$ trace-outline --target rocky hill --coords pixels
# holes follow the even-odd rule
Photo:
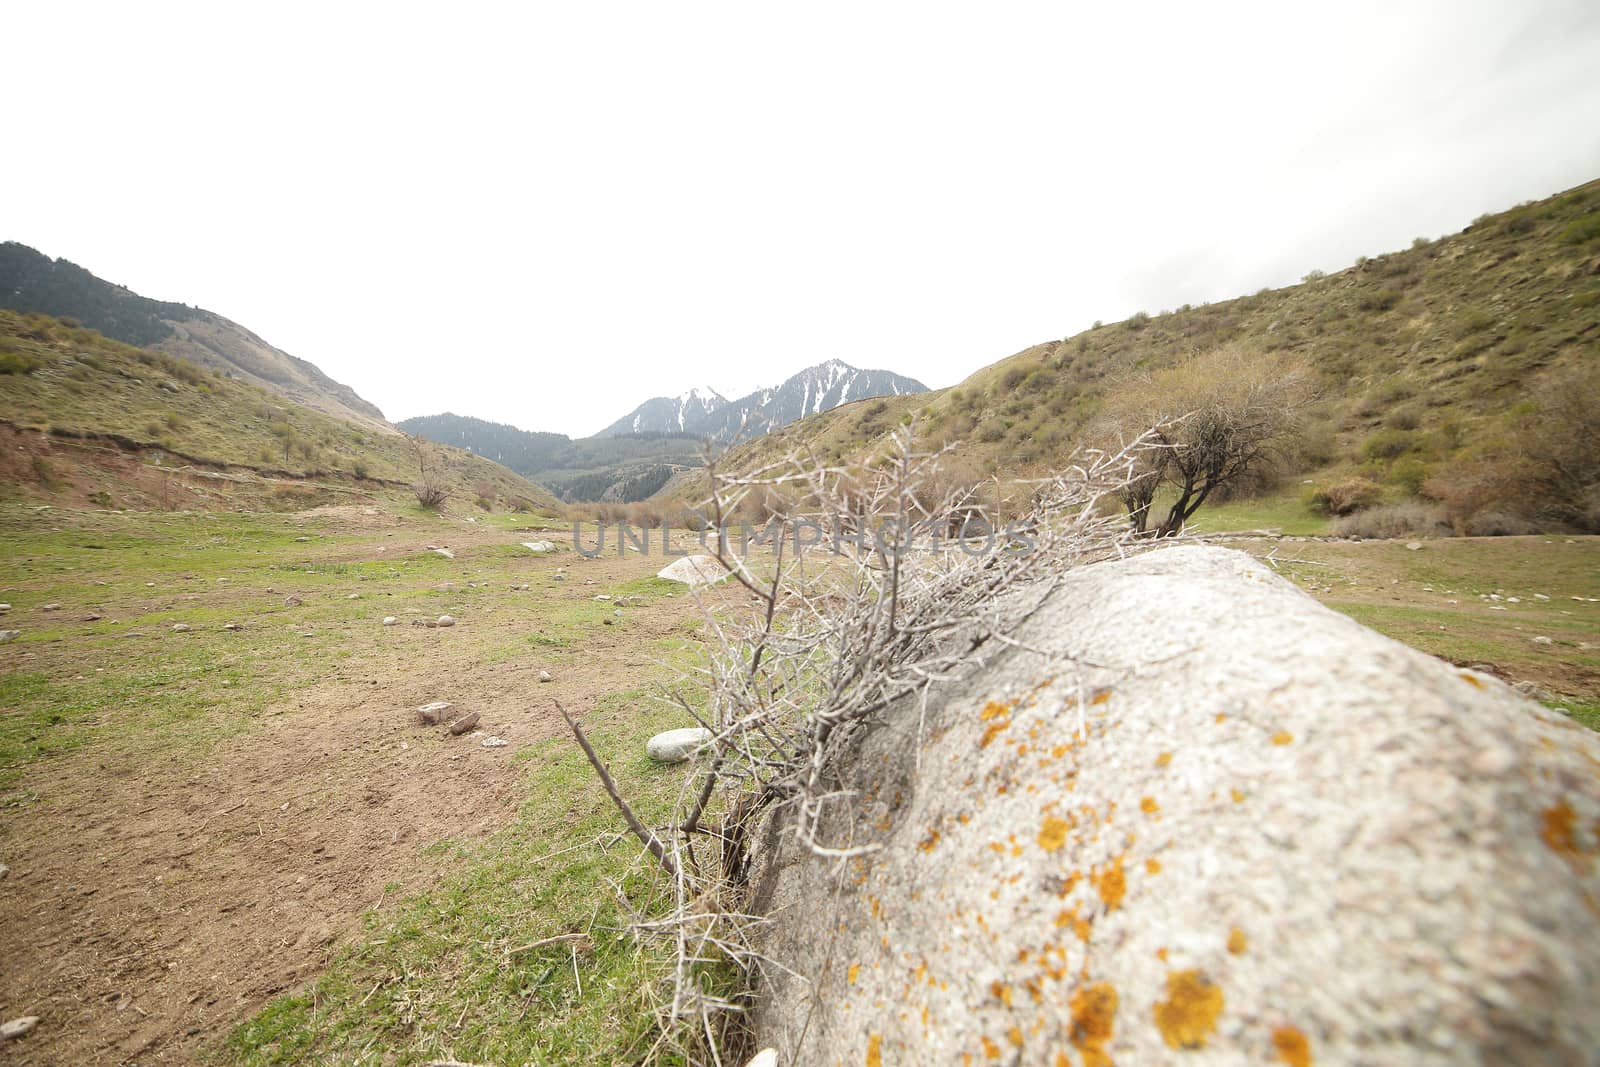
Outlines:
[[[349,387],[328,377],[317,366],[279,350],[249,330],[212,312],[178,303],[150,299],[102,279],[68,260],[52,258],[17,242],[0,243],[0,307],[72,320],[126,344],[166,352],[276,393],[299,405],[376,427],[386,427],[381,411]]]
[[[760,389],[731,402],[709,387],[692,389],[679,397],[651,399],[597,435],[602,437],[654,433],[683,433],[723,443],[759,436],[813,414],[829,411],[852,400],[882,396],[900,396],[927,392],[927,387],[916,380],[888,371],[857,368],[835,359],[804,369],[775,387]]]

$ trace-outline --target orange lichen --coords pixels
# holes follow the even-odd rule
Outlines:
[[[856,983],[859,975],[861,965],[858,963],[852,963],[847,970],[847,983],[852,985]]]
[[[1580,842],[1575,811],[1565,799],[1541,813],[1543,823],[1540,833],[1541,838],[1549,848],[1563,858],[1576,874],[1589,874],[1593,861],[1586,853],[1594,851]],[[1599,823],[1596,831],[1600,831]]]
[[[1227,718],[1226,713],[1217,713],[1214,720],[1219,724],[1225,722]]]
[[[1154,858],[1146,859],[1145,866],[1148,874],[1154,875],[1160,873],[1162,867],[1160,861]]]
[[[1169,751],[1160,754],[1156,760],[1157,767],[1167,767],[1171,762],[1173,754]]]
[[[1069,1001],[1072,1024],[1070,1040],[1082,1055],[1085,1067],[1111,1067],[1112,1062],[1104,1047],[1111,1041],[1119,998],[1115,989],[1110,983],[1097,983],[1074,991]]]
[[[1072,908],[1063,910],[1058,915],[1055,921],[1055,926],[1059,928],[1070,927],[1079,940],[1085,943],[1089,941],[1093,924],[1086,918],[1079,917],[1077,913],[1077,905]]]
[[[1098,692],[1093,696],[1089,703],[1093,706],[1097,706],[1105,704],[1110,698],[1110,690],[1106,689]]]
[[[877,1033],[871,1033],[869,1037],[865,1059],[866,1067],[881,1067],[882,1063],[881,1053],[882,1035]]]
[[[936,829],[930,829],[928,837],[923,840],[918,846],[919,850],[926,852],[931,852],[937,845],[940,839],[940,832]]]
[[[1140,799],[1141,810],[1146,814],[1156,814],[1159,810],[1159,805],[1151,796],[1145,796]]]
[[[995,980],[991,985],[991,994],[1009,1009],[1012,1005],[1013,996],[1011,987]]]
[[[985,748],[992,743],[996,736],[1011,725],[1009,720],[1002,719],[991,722],[986,728],[980,740],[980,747]]]
[[[988,1059],[999,1059],[1001,1054],[1000,1048],[986,1035],[981,1035],[980,1040],[983,1050],[984,1056]]]
[[[1484,688],[1483,682],[1475,676],[1466,672],[1460,672],[1459,677],[1470,684],[1474,687],[1480,689]]]
[[[1167,979],[1167,999],[1156,1004],[1153,1010],[1155,1022],[1169,1048],[1177,1049],[1196,1049],[1204,1047],[1209,1037],[1215,1032],[1218,1018],[1224,1006],[1224,999],[1221,989],[1196,970],[1168,972]]]
[[[1056,816],[1047,816],[1044,820],[1037,840],[1038,846],[1047,851],[1057,851],[1064,845],[1069,828],[1068,822]]]
[[[1272,736],[1271,740],[1272,744],[1279,746],[1287,745],[1292,743],[1294,739],[1293,735],[1286,731],[1279,731]]]
[[[1155,954],[1162,962],[1166,962],[1168,958],[1168,950],[1165,946],[1157,949]]]
[[[1123,857],[1119,856],[1108,866],[1092,873],[1091,879],[1108,912],[1115,911],[1121,904],[1126,892],[1126,880]]]
[[[1313,1061],[1309,1041],[1303,1032],[1294,1026],[1285,1025],[1274,1030],[1272,1037],[1278,1060],[1292,1067],[1312,1067]]]
[[[1024,1043],[1024,1035],[1019,1027],[1013,1026],[1007,1031],[1007,1038],[1010,1044],[1020,1049]]]
[[[1248,939],[1245,933],[1238,927],[1232,927],[1227,942],[1227,948],[1229,952],[1236,955],[1244,953],[1248,947]]]
[[[1234,803],[1242,803],[1246,796],[1242,791],[1237,788],[1230,789],[1231,797]]]
[[[980,721],[988,721],[1008,716],[1011,710],[1010,705],[996,701],[989,701],[980,712]]]

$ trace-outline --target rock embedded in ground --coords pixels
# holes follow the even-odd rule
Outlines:
[[[448,559],[454,559],[454,554],[450,549],[441,547],[430,549],[435,553],[440,555]]]
[[[14,629],[4,629],[0,631],[0,644],[9,643],[18,639],[21,635],[21,631]]]
[[[542,683],[553,682],[553,677],[548,670],[541,670],[538,675],[538,681]]]
[[[61,610],[62,606],[60,603],[48,603],[41,606],[39,610],[42,612],[53,612]]]
[[[14,1039],[24,1035],[34,1028],[39,1021],[39,1016],[24,1016],[9,1020],[0,1025],[0,1040]]]
[[[449,614],[445,614],[438,617],[434,624],[438,627],[451,627],[455,625],[457,620]]]
[[[459,736],[476,727],[480,720],[481,712],[473,711],[461,717],[450,723],[448,730],[451,735]]]
[[[393,626],[397,625],[398,621],[397,617],[393,616],[387,616],[382,619],[382,626]]]
[[[689,556],[676,560],[658,572],[657,577],[682,583],[694,587],[712,584],[725,578],[729,572],[714,557],[702,554]]]
[[[652,736],[646,744],[647,755],[658,762],[673,763],[688,761],[695,751],[711,739],[711,730],[699,727],[671,730]]]
[[[509,742],[497,736],[488,736],[482,740],[481,745],[486,748],[503,747],[507,746]]]
[[[816,838],[822,845],[878,849],[849,859],[811,855],[789,832],[799,805],[786,805],[748,830],[758,847],[744,909],[768,918],[750,949],[769,960],[752,1023],[757,1044],[776,1047],[782,1064],[950,1062],[1048,1064],[1402,1063],[1417,1066],[1593,1063],[1600,1044],[1600,791],[1600,736],[1517,696],[1506,685],[1407,648],[1321,606],[1241,552],[1185,545],[1068,572],[1041,600],[1018,596],[1029,616],[964,679],[904,699],[838,740]]]
[[[302,605],[302,601],[301,598],[295,595],[290,595],[285,598],[284,603],[286,607],[297,607]]]
[[[179,633],[189,632],[193,629],[190,625],[183,623],[177,623],[172,626],[172,632]]]
[[[453,705],[450,701],[436,701],[420,706],[416,710],[419,720],[426,725],[434,725],[443,722]]]
[[[229,622],[223,626],[223,630],[231,632],[238,632],[242,630],[242,626],[240,624]]]
[[[522,542],[522,546],[526,548],[530,551],[539,554],[548,553],[554,551],[557,547],[554,543],[543,540],[529,542]]]

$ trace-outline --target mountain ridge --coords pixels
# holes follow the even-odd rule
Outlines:
[[[825,412],[851,400],[928,392],[927,385],[889,370],[857,368],[839,359],[830,359],[793,374],[778,386],[757,389],[735,400],[728,400],[715,390],[695,388],[677,397],[653,397],[594,436],[613,437],[649,432],[676,432],[694,434],[723,444],[767,433],[809,415]]]
[[[312,363],[276,348],[249,329],[214,312],[176,302],[155,300],[105,280],[66,258],[53,258],[17,241],[0,242],[0,307],[74,320],[114,340],[176,356],[265,388],[295,403],[387,432],[393,432],[380,409],[347,385],[333,379]]]

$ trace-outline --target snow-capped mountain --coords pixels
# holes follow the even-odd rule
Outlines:
[[[709,388],[696,388],[676,398],[652,398],[596,436],[622,436],[638,433],[687,433],[720,441],[757,436],[806,416],[831,409],[849,401],[872,397],[927,392],[927,387],[918,381],[884,370],[855,368],[835,358],[801,371],[778,386],[759,390],[731,402]]]
[[[676,397],[659,397],[646,401],[631,413],[596,436],[621,436],[638,433],[684,433],[703,435],[703,427],[713,413],[728,403],[727,399],[708,387],[695,387]]]

